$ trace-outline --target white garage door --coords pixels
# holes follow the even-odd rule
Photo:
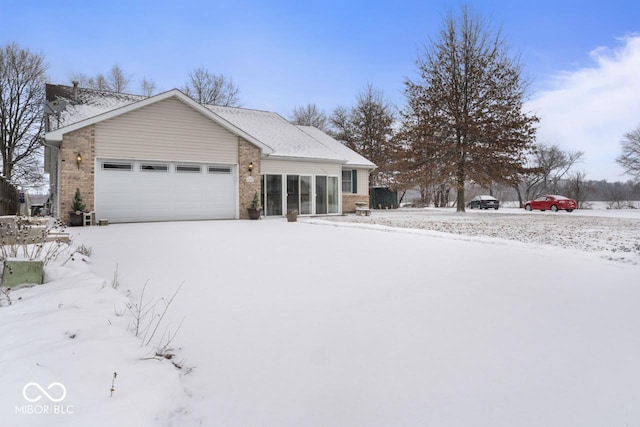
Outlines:
[[[236,217],[235,167],[231,165],[216,165],[144,161],[98,160],[96,165],[95,194],[95,205],[96,219],[106,219],[112,222],[133,222],[210,219],[232,219]]]

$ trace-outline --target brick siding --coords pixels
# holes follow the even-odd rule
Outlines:
[[[79,189],[84,203],[86,211],[94,211],[94,205],[95,150],[95,126],[91,125],[64,135],[60,152],[61,158],[61,163],[60,178],[61,182],[60,195],[60,219],[65,223],[69,221],[69,215],[76,189]],[[78,167],[76,158],[79,153],[82,157],[82,161]]]
[[[249,208],[256,192],[258,193],[258,197],[260,197],[261,184],[260,167],[260,149],[254,145],[238,137],[238,158],[239,198],[239,217],[242,219],[248,219],[247,207]],[[248,166],[252,161],[253,169],[249,173]]]
[[[356,202],[360,202],[365,203],[368,208],[370,203],[368,195],[350,194],[344,194],[343,192],[342,199],[342,207],[343,213],[354,213],[356,206]]]

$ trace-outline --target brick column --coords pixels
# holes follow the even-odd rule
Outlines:
[[[249,208],[256,192],[257,192],[260,199],[261,180],[260,169],[261,162],[260,159],[261,149],[241,138],[238,138],[238,157],[239,197],[239,215],[240,219],[248,219],[247,207]],[[247,166],[253,162],[253,168],[250,173]]]
[[[94,210],[95,141],[95,126],[91,125],[64,135],[60,152],[61,158],[60,181],[60,219],[65,223],[69,221],[69,215],[76,189],[79,189],[87,211]],[[79,153],[83,159],[78,166],[76,159]]]

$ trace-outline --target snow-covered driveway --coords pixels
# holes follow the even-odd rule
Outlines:
[[[288,223],[283,219],[268,220],[109,225],[76,230],[76,242],[93,247],[91,269],[104,278],[112,278],[117,265],[120,290],[136,297],[148,280],[147,293],[169,297],[180,283],[185,282],[173,305],[170,320],[173,325],[185,319],[175,344],[183,349],[178,356],[195,369],[183,378],[189,399],[166,404],[183,408],[175,425],[266,426],[577,426],[632,425],[640,420],[640,341],[639,334],[640,268],[636,265],[602,259],[601,254],[537,244],[484,238],[457,238],[435,232],[411,233],[304,222]]]

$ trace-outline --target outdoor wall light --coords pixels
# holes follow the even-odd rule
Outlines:
[[[248,170],[251,175],[253,168],[253,162],[250,162],[248,166]]]
[[[76,157],[76,162],[78,169],[79,169],[82,162],[82,157],[81,153],[78,153]]]

